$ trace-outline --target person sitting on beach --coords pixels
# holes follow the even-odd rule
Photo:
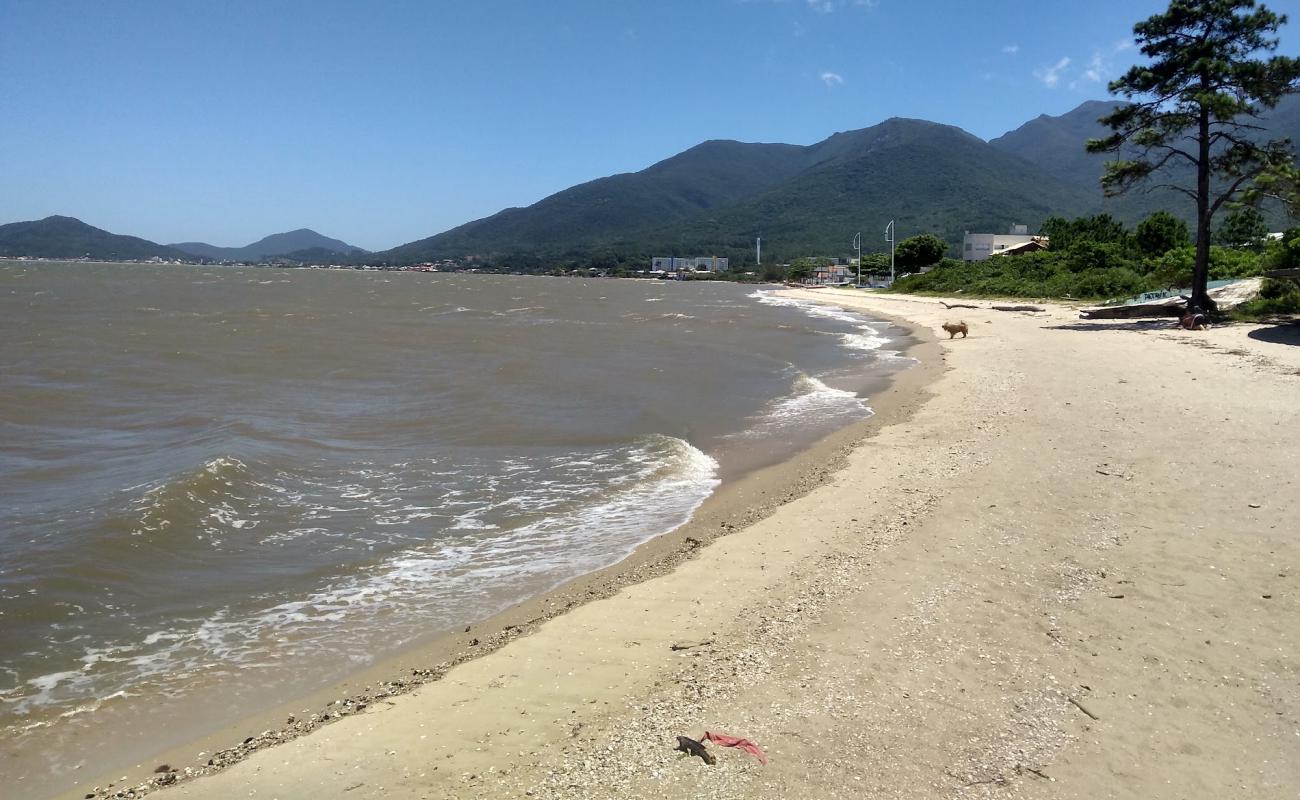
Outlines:
[[[1180,318],[1179,323],[1183,329],[1196,331],[1203,330],[1209,327],[1206,315],[1198,311],[1195,307],[1189,306],[1183,312]]]

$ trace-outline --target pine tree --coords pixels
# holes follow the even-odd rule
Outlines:
[[[1088,151],[1115,153],[1119,159],[1108,163],[1102,183],[1108,195],[1121,194],[1180,162],[1196,168],[1196,187],[1169,186],[1191,197],[1196,203],[1196,253],[1190,306],[1209,311],[1215,310],[1207,292],[1212,219],[1224,204],[1252,196],[1246,193],[1254,179],[1294,164],[1295,157],[1289,140],[1263,140],[1254,121],[1263,110],[1274,107],[1283,95],[1300,90],[1300,59],[1274,55],[1279,40],[1274,35],[1287,19],[1250,0],[1173,0],[1167,10],[1135,25],[1134,37],[1150,63],[1132,66],[1125,75],[1110,83],[1109,90],[1131,100],[1100,121],[1114,131],[1109,137],[1088,141]]]

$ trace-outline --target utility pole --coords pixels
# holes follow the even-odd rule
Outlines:
[[[885,241],[891,244],[891,257],[890,261],[891,271],[891,281],[890,279],[891,288],[895,278],[895,263],[894,259],[895,243],[895,223],[892,219],[885,231]]]
[[[858,271],[857,287],[861,289],[862,281],[862,267],[861,244],[861,233],[860,230],[854,237],[853,245],[857,249]]]

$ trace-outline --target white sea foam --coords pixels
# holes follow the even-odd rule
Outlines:
[[[857,330],[851,333],[843,332],[833,333],[847,350],[871,354],[878,358],[889,359],[901,355],[896,351],[884,348],[891,340],[881,332],[885,324],[871,322],[852,312],[832,306],[792,298],[777,296],[771,291],[757,290],[747,295],[764,305],[793,308],[810,316],[853,325]]]
[[[759,414],[752,418],[746,429],[735,436],[749,439],[770,437],[794,429],[812,427],[826,428],[869,416],[872,410],[865,399],[850,391],[831,387],[815,377],[800,373],[792,380],[791,393],[773,401]]]
[[[859,333],[846,333],[838,334],[841,342],[846,348],[858,350],[873,351],[881,350],[889,342],[888,338],[869,326],[865,326]]]
[[[340,536],[353,548],[368,538],[383,542],[383,526],[443,517],[443,535],[411,537],[413,544],[349,574],[336,575],[301,596],[250,609],[219,608],[205,619],[176,620],[166,628],[141,629],[137,637],[85,648],[79,668],[33,677],[3,698],[20,714],[47,705],[81,714],[94,710],[85,698],[122,696],[123,692],[182,692],[193,674],[217,679],[224,673],[277,664],[288,668],[296,658],[326,651],[361,663],[376,652],[448,625],[481,618],[575,576],[616,562],[644,541],[683,524],[718,484],[716,461],[680,439],[653,436],[629,445],[510,457],[508,479],[496,463],[442,470],[437,464],[413,462],[400,472],[361,465],[330,486],[333,496],[353,495],[348,504],[322,502],[330,493],[303,476],[278,475],[274,481],[250,481],[239,488],[265,486],[258,502],[344,508],[367,528],[346,533],[308,524],[253,540],[263,545],[288,546],[302,536],[321,543]],[[434,474],[462,474],[462,482],[442,493],[440,502],[414,503],[401,497],[403,487]],[[224,484],[234,470],[256,473],[259,467],[229,457],[208,462],[200,471]],[[248,513],[221,500],[209,512],[219,525],[238,530]],[[156,500],[159,486],[145,494]]]
[[[777,401],[770,407],[766,418],[769,424],[785,425],[790,424],[806,424],[810,421],[862,416],[872,411],[865,401],[852,391],[833,388],[816,378],[800,374],[795,381],[794,394]]]

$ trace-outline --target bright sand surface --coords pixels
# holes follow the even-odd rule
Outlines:
[[[248,758],[222,771],[159,791],[161,798],[693,798],[970,797],[1295,798],[1300,790],[1300,342],[1297,331],[1241,326],[1186,333],[1162,323],[1080,322],[1074,309],[1054,307],[1040,314],[945,308],[936,300],[820,290],[790,294],[884,314],[936,333],[941,322],[965,319],[971,337],[927,345],[934,381],[896,397],[870,434],[828,468],[804,465],[776,477],[816,486],[786,503],[772,478],[733,490],[730,505],[692,523],[720,527],[746,521],[745,507],[771,507],[766,516],[695,548],[693,557],[537,624],[487,655],[457,665],[441,679]],[[749,737],[767,750],[767,767],[741,751],[710,745],[717,766],[674,753],[675,737],[709,730]]]

